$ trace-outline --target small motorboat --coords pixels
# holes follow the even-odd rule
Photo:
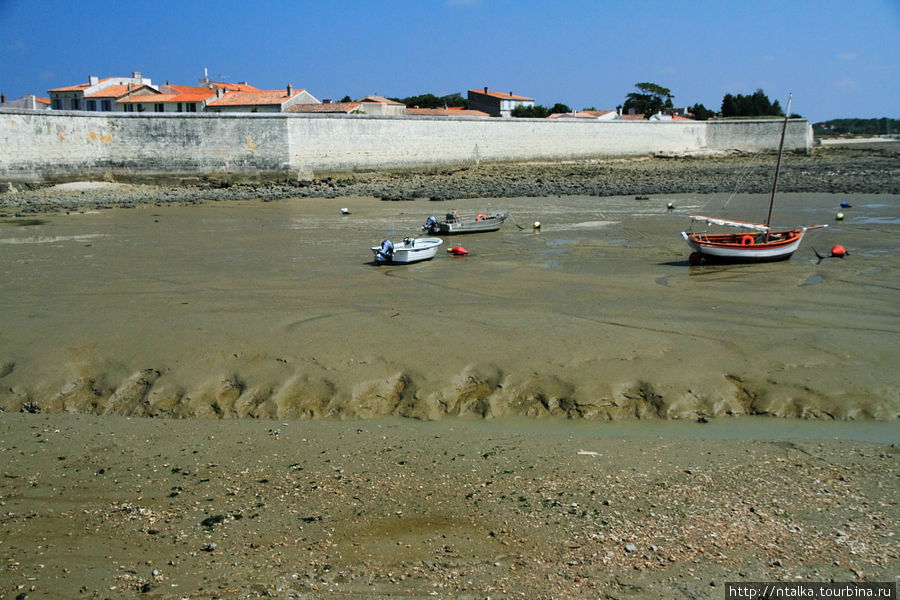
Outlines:
[[[429,217],[422,229],[433,235],[443,235],[497,231],[508,217],[510,213],[480,213],[476,215],[461,217],[455,209],[446,213],[444,220],[439,221],[433,216]]]
[[[371,248],[373,255],[376,264],[406,264],[428,260],[435,256],[443,240],[435,237],[412,238],[406,237],[402,242],[395,245],[391,240],[387,239],[382,242],[380,246],[375,246]]]

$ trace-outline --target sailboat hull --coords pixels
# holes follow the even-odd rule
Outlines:
[[[738,233],[716,234],[682,232],[682,236],[691,248],[707,261],[723,263],[755,263],[780,261],[789,259],[798,248],[805,232],[805,228],[791,230],[771,231],[766,242],[764,233]]]

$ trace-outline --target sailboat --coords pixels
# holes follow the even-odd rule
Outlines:
[[[746,263],[769,262],[787,260],[798,248],[806,231],[827,227],[827,225],[819,225],[799,227],[788,229],[772,229],[771,221],[777,187],[787,125],[790,113],[791,98],[789,95],[788,106],[784,119],[767,218],[765,223],[754,223],[716,218],[693,214],[689,215],[693,222],[704,222],[708,225],[716,225],[739,228],[743,230],[735,233],[714,233],[685,231],[681,234],[693,251],[689,257],[690,264],[697,265],[704,261],[724,263]]]

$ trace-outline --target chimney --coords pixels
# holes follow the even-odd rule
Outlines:
[[[509,94],[510,97],[514,96],[513,95],[512,91],[510,91]]]
[[[286,88],[287,94],[288,97],[292,96],[293,90],[292,85],[290,84],[288,84]]]
[[[6,103],[6,99],[5,94],[0,94],[0,104],[4,104]]]
[[[142,77],[142,75],[140,71],[134,71],[132,74],[132,78],[137,79],[141,79]]]
[[[484,94],[487,95],[488,93],[488,87],[486,86],[482,89],[484,89]]]
[[[100,79],[96,76],[89,76],[89,84],[90,86],[94,86],[98,85]]]

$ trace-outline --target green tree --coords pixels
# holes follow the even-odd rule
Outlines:
[[[715,113],[706,108],[703,104],[697,103],[689,109],[695,120],[704,121],[709,119],[715,116]]]
[[[643,114],[648,117],[664,110],[673,108],[673,99],[674,97],[669,89],[650,82],[644,82],[635,84],[638,91],[629,93],[623,107],[623,112],[628,113],[633,109],[635,114]]]
[[[728,94],[725,95],[722,102],[721,113],[723,117],[750,117],[773,116],[783,116],[784,113],[777,99],[773,104],[761,89],[759,89],[751,95],[746,96],[739,94],[735,96]]]
[[[458,93],[451,94],[440,97],[430,93],[402,98],[392,98],[390,99],[404,104],[409,108],[415,107],[424,108],[442,108],[454,106],[464,107],[468,106],[466,100]]]
[[[568,106],[564,104],[560,103],[556,103],[553,107],[550,108],[550,114],[562,114],[571,113],[572,109]]]
[[[549,109],[540,105],[529,106],[521,105],[517,105],[511,112],[511,117],[522,118],[545,118],[551,114]]]
[[[348,95],[345,95],[341,100],[340,102],[344,103],[345,102],[352,102],[352,98]]]
[[[729,93],[724,96],[722,102],[720,111],[723,117],[730,117],[737,116],[738,112],[738,108],[735,97]]]

